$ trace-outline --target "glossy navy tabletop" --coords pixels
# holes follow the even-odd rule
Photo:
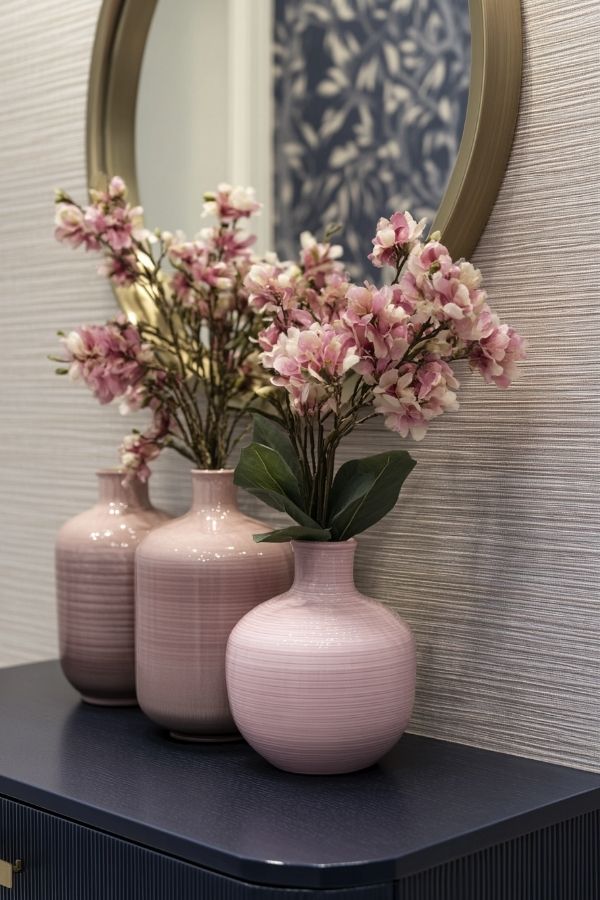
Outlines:
[[[55,661],[0,670],[0,794],[231,876],[272,886],[329,888],[380,883],[423,869],[600,806],[600,775],[407,734],[378,766],[354,775],[320,777],[290,775],[272,768],[243,743],[219,745],[178,744],[148,721],[138,709],[106,709],[84,705],[65,681]]]

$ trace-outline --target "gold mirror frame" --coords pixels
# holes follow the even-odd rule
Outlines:
[[[469,258],[476,246],[491,213],[503,179],[510,154],[519,107],[522,65],[521,0],[469,0],[471,31],[471,66],[469,95],[463,132],[454,168],[433,225],[433,230],[439,230],[452,255]],[[157,0],[103,0],[95,36],[89,82],[87,114],[87,171],[89,185],[96,186],[108,175],[119,174],[126,180],[132,203],[139,203],[135,161],[135,111],[139,79],[145,45]],[[139,313],[142,301],[131,288],[116,288],[116,295],[125,312]]]

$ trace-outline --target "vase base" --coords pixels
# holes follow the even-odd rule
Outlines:
[[[217,735],[196,735],[183,733],[170,730],[169,734],[174,740],[191,743],[209,743],[238,742],[243,740],[242,735],[238,733]]]
[[[106,707],[128,707],[137,706],[138,702],[136,697],[124,698],[99,698],[91,697],[87,695],[81,694],[81,699],[87,704]]]

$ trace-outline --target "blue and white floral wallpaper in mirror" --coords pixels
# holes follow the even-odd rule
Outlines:
[[[467,0],[274,0],[274,98],[275,104],[274,163],[274,206],[277,249],[282,258],[296,257],[298,234],[306,228],[320,235],[332,221],[345,224],[340,238],[359,278],[370,269],[365,257],[376,219],[397,209],[410,209],[417,219],[425,215],[431,224],[453,167],[462,133],[468,95],[470,68],[470,28]]]

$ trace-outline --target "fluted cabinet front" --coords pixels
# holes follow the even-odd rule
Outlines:
[[[252,534],[267,530],[267,526],[244,515],[237,505],[231,470],[208,471],[194,470],[193,476],[193,503],[189,513],[152,533],[139,547],[136,558],[137,585],[136,630],[138,700],[145,714],[182,740],[227,740],[239,736],[230,712],[225,679],[225,653],[228,636],[239,619],[258,604],[288,588],[292,579],[292,556],[287,544],[256,544]]]
[[[10,900],[289,900],[310,900],[314,897],[324,900],[392,900],[393,886],[388,884],[333,890],[290,889],[250,884],[197,866],[125,840],[0,797],[0,858],[23,861],[23,871],[15,875],[12,890],[0,889],[0,896]]]

